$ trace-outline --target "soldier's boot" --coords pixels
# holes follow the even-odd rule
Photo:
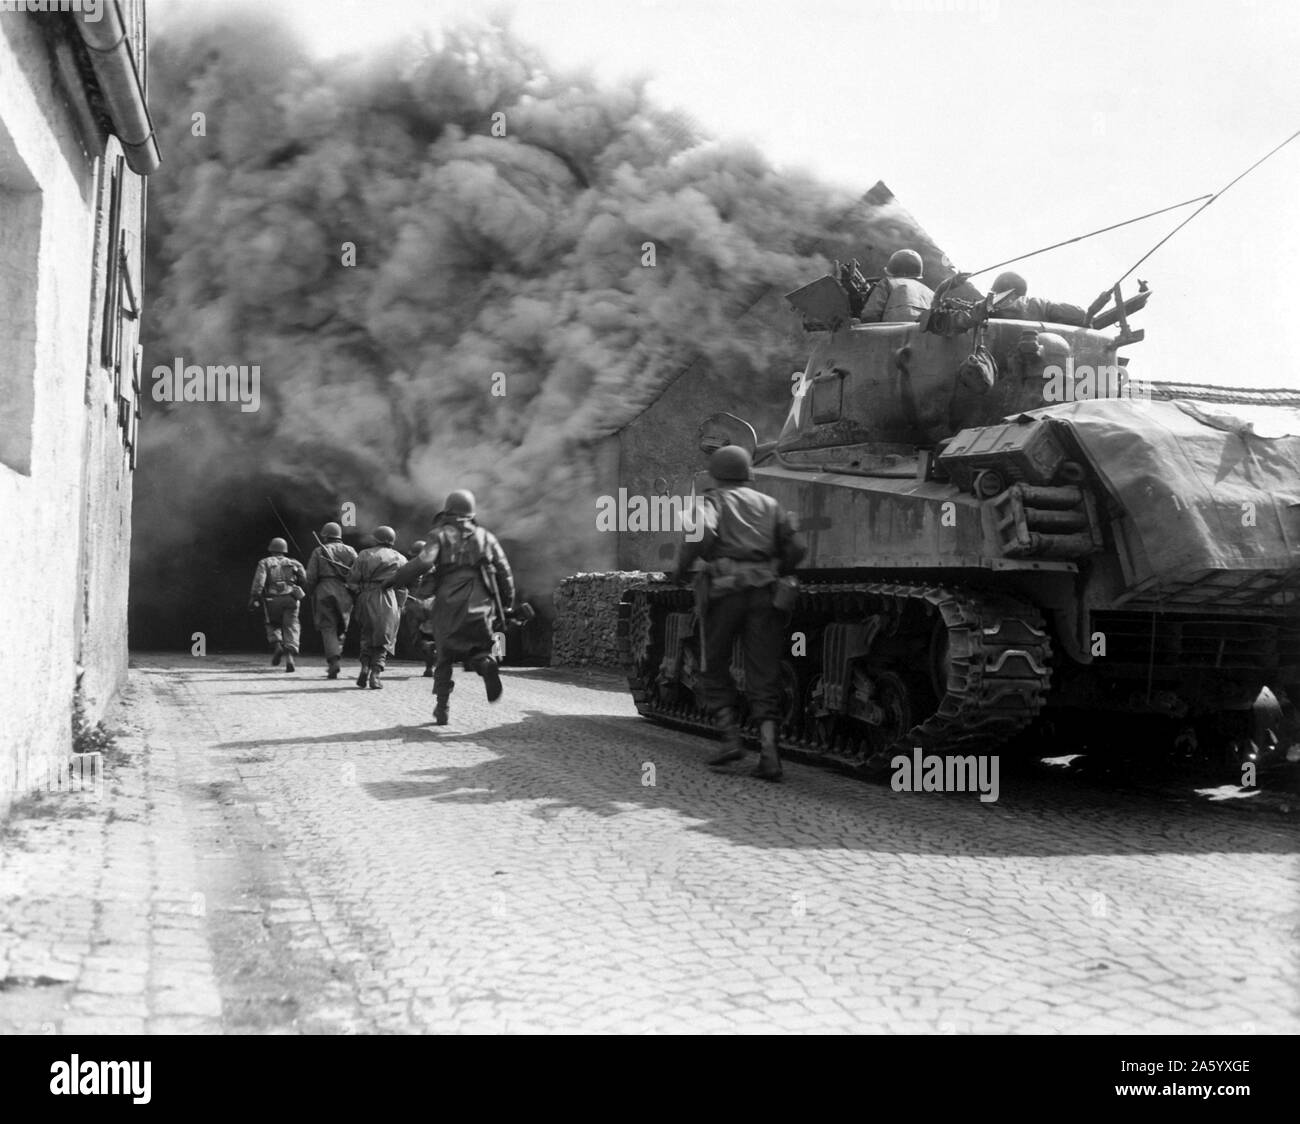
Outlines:
[[[338,678],[340,672],[339,661],[339,657],[328,657],[328,663],[327,678],[332,680]]]
[[[423,674],[423,677],[432,678],[433,676],[433,668],[434,660],[427,660]]]
[[[715,724],[722,732],[722,748],[719,752],[707,759],[706,764],[711,767],[719,767],[742,759],[745,752],[741,743],[736,711],[729,707],[718,711],[715,717]]]
[[[435,696],[435,707],[433,713],[433,717],[435,725],[444,726],[448,724],[448,700],[449,696],[446,694],[440,694]]]
[[[760,761],[751,774],[758,778],[770,781],[781,781],[783,773],[777,741],[777,722],[769,719],[761,722],[760,729]]]
[[[274,641],[272,648],[272,653],[271,666],[278,666],[280,663],[284,654],[284,650],[280,641]]]
[[[502,686],[497,666],[496,660],[490,656],[484,656],[479,659],[476,665],[476,671],[484,679],[486,696],[488,702],[496,702],[502,694]]]
[[[296,665],[294,659],[294,653],[290,652],[285,652],[285,673],[296,672]]]
[[[364,688],[368,686],[369,676],[369,665],[367,660],[363,659],[361,665],[359,674],[356,680],[356,686],[359,688]]]
[[[382,689],[383,685],[380,678],[384,669],[383,666],[378,666],[372,665],[369,670],[368,684],[371,689]]]

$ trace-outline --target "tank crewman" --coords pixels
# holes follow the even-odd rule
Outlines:
[[[998,304],[991,313],[992,318],[1040,321],[1081,327],[1087,323],[1087,311],[1081,307],[1027,296],[1027,283],[1021,275],[1013,271],[1007,271],[1000,274],[993,282],[992,289],[994,295],[1012,291],[1014,296]]]
[[[497,605],[503,614],[512,608],[515,593],[513,576],[506,556],[495,536],[477,524],[475,498],[468,490],[451,491],[420,555],[405,566],[389,584],[400,586],[416,574],[431,573],[434,599],[430,619],[436,646],[433,691],[435,698],[434,720],[437,725],[448,724],[448,700],[453,688],[452,667],[458,661],[484,679],[487,700],[494,703],[501,695],[502,687],[497,665],[493,655],[493,617]]]
[[[733,639],[738,633],[743,640],[746,687],[752,714],[760,723],[760,762],[753,775],[770,781],[780,780],[782,773],[777,744],[777,729],[781,716],[780,658],[784,643],[785,614],[773,604],[779,578],[793,573],[807,551],[790,518],[775,500],[752,487],[751,455],[738,446],[723,446],[712,453],[708,468],[716,486],[705,494],[700,516],[704,524],[698,542],[685,541],[678,554],[675,577],[681,582],[698,558],[705,562],[696,575],[697,603],[703,607],[706,670],[702,674],[704,698],[724,736],[724,749],[708,761],[709,766],[724,765],[743,757],[736,712],[737,691],[729,673]]]
[[[904,249],[895,252],[887,263],[884,276],[873,287],[858,317],[861,322],[917,322],[931,306],[934,292],[920,280],[923,272],[923,263],[920,255],[914,250]]]
[[[391,527],[381,525],[373,533],[376,545],[360,551],[350,569],[347,586],[356,598],[356,618],[359,626],[361,667],[356,686],[382,690],[381,676],[384,670],[387,657],[393,654],[401,613],[401,601],[388,583],[406,561],[405,556],[393,548],[397,537]]]
[[[271,663],[276,666],[284,659],[286,672],[295,672],[294,658],[299,648],[300,628],[298,603],[305,595],[306,571],[300,562],[287,556],[287,542],[276,536],[268,545],[269,556],[259,560],[250,590],[249,610],[254,610],[261,604],[266,622],[266,637],[273,653]]]
[[[357,551],[342,541],[342,528],[338,523],[330,522],[322,527],[320,535],[322,542],[312,554],[306,569],[306,591],[313,599],[313,622],[322,637],[328,666],[327,677],[334,680],[338,677],[342,648],[353,606],[353,597],[346,585],[351,567],[357,556]]]

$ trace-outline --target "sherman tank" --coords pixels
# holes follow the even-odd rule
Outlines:
[[[941,292],[919,323],[861,323],[852,315],[862,300],[840,271],[788,295],[813,342],[780,436],[764,441],[737,415],[715,414],[700,426],[700,453],[733,443],[752,450],[756,486],[794,513],[808,546],[783,666],[785,697],[782,748],[879,770],[898,752],[971,753],[1012,743],[1105,748],[1117,739],[1235,762],[1282,752],[1295,736],[1293,701],[1300,700],[1300,441],[1235,416],[1252,391],[1182,400],[1131,378],[1121,350],[1143,338],[1128,322],[1150,295],[1145,292],[1074,324],[1016,317],[1014,293],[963,299]],[[662,579],[628,589],[620,605],[619,640],[636,709],[647,718],[704,732],[713,726],[699,702],[700,624],[691,591]],[[730,670],[743,688],[743,666],[738,643]]]

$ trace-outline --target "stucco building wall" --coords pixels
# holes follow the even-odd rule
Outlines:
[[[136,414],[135,342],[141,296],[143,180],[125,168],[117,140],[97,134],[67,34],[66,13],[0,12],[0,287],[0,507],[13,551],[0,608],[0,680],[5,688],[0,710],[0,816],[14,798],[43,785],[71,750],[71,712],[79,680],[88,715],[96,720],[121,684],[127,667],[126,607],[132,472],[130,442]],[[134,319],[117,316],[120,286],[133,287]],[[138,37],[142,28],[138,4],[121,6]]]

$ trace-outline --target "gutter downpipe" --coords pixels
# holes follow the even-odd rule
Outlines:
[[[97,22],[75,21],[79,35],[89,51],[94,71],[104,97],[114,131],[123,146],[126,162],[131,171],[141,176],[147,176],[157,170],[161,162],[154,129],[145,100],[144,92],[117,0],[103,0],[103,18]]]

